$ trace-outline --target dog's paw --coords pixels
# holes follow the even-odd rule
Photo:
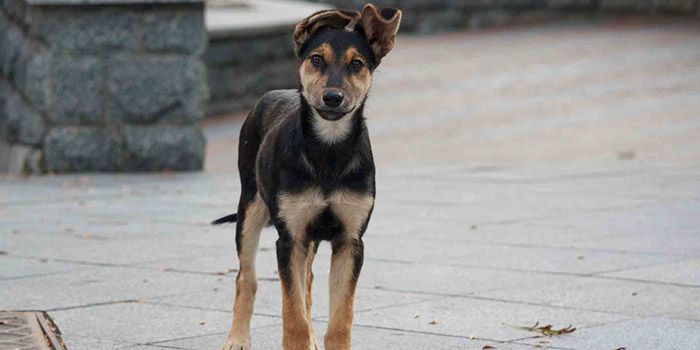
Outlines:
[[[250,340],[227,339],[226,343],[225,344],[222,348],[222,350],[249,350],[251,349]]]

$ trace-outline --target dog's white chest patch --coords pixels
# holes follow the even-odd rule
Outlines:
[[[315,111],[313,111],[313,125],[314,131],[320,140],[328,144],[332,144],[343,140],[351,133],[353,119],[348,115],[345,116],[338,120],[334,121],[327,120],[323,118]]]
[[[308,226],[322,213],[329,208],[343,225],[344,229],[344,234],[354,238],[358,235],[374,205],[374,199],[370,194],[347,191],[336,191],[326,196],[318,187],[313,187],[302,192],[293,194],[285,193],[278,196],[279,216],[285,223],[292,236],[296,239],[303,239],[307,233]]]

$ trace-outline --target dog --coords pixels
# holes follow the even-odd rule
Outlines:
[[[294,47],[297,55],[300,86],[298,90],[275,90],[265,93],[248,115],[240,132],[238,162],[241,190],[237,213],[215,220],[213,224],[236,222],[236,245],[240,268],[237,276],[232,326],[225,341],[224,350],[246,350],[251,348],[250,324],[257,287],[255,261],[261,229],[269,223],[279,231],[276,246],[278,270],[282,288],[283,346],[285,350],[319,349],[311,324],[311,307],[312,263],[320,242],[330,241],[332,249],[331,267],[329,277],[330,313],[324,344],[326,350],[350,350],[355,288],[363,263],[363,236],[374,208],[375,194],[375,167],[363,110],[370,89],[372,74],[385,56],[393,49],[401,18],[401,11],[393,8],[380,8],[368,3],[361,11],[329,10],[317,12],[296,25],[293,35]]]

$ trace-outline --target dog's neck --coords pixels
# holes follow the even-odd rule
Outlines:
[[[324,119],[314,108],[309,105],[304,96],[300,93],[301,103],[301,119],[302,133],[306,142],[310,142],[319,147],[328,148],[347,147],[356,144],[364,125],[363,111],[365,107],[363,103],[343,117],[334,121]]]

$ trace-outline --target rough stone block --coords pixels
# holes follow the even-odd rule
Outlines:
[[[137,42],[135,33],[138,27],[138,15],[128,10],[128,7],[88,6],[73,6],[69,7],[43,7],[37,8],[36,19],[32,21],[32,31],[42,37],[52,49],[59,51],[99,52],[107,50],[131,50],[136,48]]]
[[[11,144],[20,143],[27,145],[40,145],[43,141],[44,135],[46,131],[46,126],[40,114],[34,111],[10,85],[5,81],[0,81],[0,138]]]
[[[647,13],[651,12],[652,8],[652,4],[654,0],[601,0],[599,6],[602,11],[617,12],[638,12]]]
[[[185,57],[120,56],[112,59],[108,64],[109,70],[107,82],[109,94],[108,117],[112,119],[120,119],[129,123],[147,124],[157,122],[179,124],[188,124],[198,121],[202,116],[207,93],[205,82],[205,72],[202,63],[198,60]]]
[[[41,174],[41,169],[40,163],[41,161],[41,151],[28,146],[18,145],[8,145],[0,140],[0,173],[8,174],[18,176],[30,174]]]
[[[48,108],[48,100],[50,95],[49,76],[51,61],[50,53],[40,47],[35,43],[25,41],[20,47],[19,53],[15,60],[13,68],[13,80],[15,85],[28,99],[35,108],[40,111],[46,111]]]
[[[592,0],[547,0],[546,5],[548,8],[561,9],[589,9],[593,10],[596,3]]]
[[[0,3],[0,7],[5,11],[10,18],[16,20],[21,21],[25,18],[27,10],[29,6],[24,0],[2,0]]]
[[[101,74],[102,66],[99,59],[95,57],[60,56],[55,59],[52,73],[53,91],[52,107],[50,113],[51,119],[54,124],[61,125],[96,124],[103,122],[102,103],[102,79]]]
[[[234,38],[212,41],[207,49],[204,60],[209,65],[216,66],[229,65],[243,66],[252,65],[258,65],[262,62],[266,62],[283,59],[294,60],[294,52],[292,43],[289,37],[290,29],[277,34],[262,36],[256,36],[246,39]]]
[[[662,13],[690,13],[692,14],[695,8],[695,0],[654,0],[653,3],[654,11]]]
[[[203,166],[205,143],[204,135],[198,127],[149,126],[143,127],[135,127],[131,126],[124,129],[125,152],[124,157],[124,169],[131,171],[185,170],[201,170]]]
[[[195,4],[195,5],[184,7],[178,7],[174,9],[159,9],[156,11],[150,11],[144,14],[141,41],[144,49],[151,51],[182,52],[200,54],[204,49],[206,45],[206,32],[204,24],[202,4]]]
[[[8,24],[5,30],[0,35],[0,75],[7,77],[11,77],[13,68],[17,59],[19,53],[22,36],[21,32],[16,28]]]
[[[44,143],[46,170],[53,172],[98,171],[114,171],[119,169],[120,153],[120,140],[114,130],[91,127],[54,127],[48,134]]]

